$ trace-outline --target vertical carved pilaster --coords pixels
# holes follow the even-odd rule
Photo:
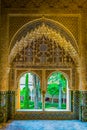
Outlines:
[[[44,112],[45,108],[45,91],[43,91],[42,94],[42,109]]]
[[[46,89],[45,91],[46,87],[46,70],[43,70],[42,73],[42,109],[44,112],[45,108],[45,93]]]
[[[82,89],[81,86],[82,88],[82,84],[81,80],[82,82],[81,77],[81,67],[77,66],[79,67],[76,67],[76,85],[75,83],[76,89],[80,90],[78,89]]]

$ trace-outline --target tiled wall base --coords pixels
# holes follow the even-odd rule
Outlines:
[[[15,108],[15,92],[13,91],[3,91],[1,92],[0,93],[0,122],[5,122],[9,119],[12,119],[14,115],[15,110],[14,112]]]
[[[80,91],[76,90],[78,91],[73,91],[73,107],[72,105],[73,109],[72,108],[75,119],[79,119],[79,112],[80,108],[79,110],[80,106],[79,108],[80,104],[80,98],[79,100],[80,96]]]
[[[56,112],[50,111],[35,111],[37,112],[29,111],[19,111],[15,112],[15,92],[11,91],[7,91],[9,92],[0,92],[0,122],[4,122],[8,120],[9,119],[19,119],[17,120],[22,119],[20,120],[27,119],[50,119],[57,120],[55,119],[60,120],[65,120],[80,119],[82,121],[87,121],[87,91],[81,91],[83,92],[76,91],[72,91],[71,94],[71,112],[63,111],[59,111],[61,112],[57,111]]]
[[[87,121],[87,106],[82,106],[82,119],[80,120],[84,121]]]
[[[0,92],[0,122],[5,122],[7,119],[8,105],[7,100],[8,102],[7,98],[8,100],[7,95],[7,91],[2,91],[4,92]]]
[[[56,112],[50,111],[43,111],[45,112],[41,111],[35,111],[37,112],[33,111],[34,112],[30,111],[25,111],[27,112],[23,111],[17,111],[15,114],[15,119],[19,119],[17,120],[22,119],[46,119],[57,120],[55,119],[60,120],[66,120],[79,119],[79,91],[75,91],[73,92],[72,90],[71,95],[72,95],[71,100],[72,103],[71,108],[71,112],[63,111],[59,111],[61,112],[57,111]]]
[[[82,101],[81,112],[82,116],[81,114],[81,120],[83,121],[87,121],[87,91],[83,91],[81,92],[82,96]]]
[[[15,117],[16,120],[20,120],[18,119],[23,120],[33,119],[37,120],[35,119],[40,119],[45,120],[43,119],[54,120],[64,120],[69,119],[67,120],[75,119],[75,117],[72,112],[55,112],[49,111],[51,112],[47,111],[43,112],[39,111],[35,112],[25,112],[21,111],[23,112],[16,112]]]

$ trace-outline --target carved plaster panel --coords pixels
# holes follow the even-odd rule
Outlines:
[[[33,69],[35,70],[27,69],[16,69],[16,74],[15,72],[16,80],[18,83],[20,78],[23,74],[30,72],[35,73],[40,79],[41,81],[42,77],[42,71],[41,70],[37,70]]]
[[[65,52],[66,52],[72,57],[75,62],[78,62],[76,63],[77,65],[79,61],[78,52],[76,50],[71,44],[68,38],[68,42],[65,36],[63,35],[62,37],[61,34],[58,32],[57,34],[56,31],[51,28],[43,23],[39,28],[35,28],[34,32],[32,29],[31,33],[27,32],[27,34],[24,38],[23,36],[20,41],[16,41],[16,43],[12,50],[11,51],[9,58],[10,62],[10,63],[14,60],[15,56],[23,50],[23,48],[26,48],[27,46],[27,45],[35,47],[34,46],[35,41],[41,39],[41,37],[45,36],[48,39],[52,42],[56,43],[58,47],[58,43],[60,47],[63,48],[64,48]],[[41,57],[40,62],[43,58],[43,62],[45,60],[45,64],[47,59],[45,59],[46,57],[45,53],[43,53],[48,49],[46,47],[48,46],[45,44],[41,44],[43,45],[40,45],[39,49],[41,52],[41,48],[47,49],[45,50],[42,50],[42,55],[40,54],[37,55],[41,55]],[[28,50],[28,55],[29,61],[32,61],[32,56],[30,55],[34,54],[33,50],[35,49],[31,48],[29,49]],[[57,54],[58,49],[57,51],[52,45],[52,49],[54,48],[56,51],[56,55],[58,58]],[[20,62],[22,58],[22,57],[21,53],[20,56]],[[58,60],[57,57],[56,60]],[[24,53],[26,53],[25,51]],[[25,57],[26,59],[26,56]],[[37,60],[38,62],[38,59]],[[75,60],[76,59],[78,60]]]
[[[21,69],[16,69],[15,74],[14,72],[15,77],[15,81],[14,83],[11,79],[10,82],[10,86],[13,86],[9,88],[11,89],[9,90],[16,90],[18,87],[19,81],[22,75],[26,73],[30,72],[34,73],[39,77],[42,90],[45,91],[47,86],[47,82],[50,75],[51,77],[51,74],[55,72],[59,72],[63,73],[65,77],[66,77],[68,81],[69,89],[73,89],[74,91],[75,86],[72,86],[72,69],[60,69],[62,68],[56,69],[25,69],[19,68]]]
[[[46,66],[44,67],[49,66],[47,67],[53,66],[53,67],[57,65],[58,67],[59,65],[59,64],[68,66],[71,65],[71,66],[74,65],[74,62],[69,53],[64,50],[62,46],[61,48],[61,46],[50,39],[48,38],[50,37],[45,37],[43,34],[43,36],[37,39],[37,38],[26,46],[25,47],[21,47],[23,48],[22,50],[17,52],[16,56],[13,61],[12,64],[16,67],[26,67],[26,62],[27,64],[27,65],[32,67],[32,66],[34,67],[35,66],[39,67],[37,66]]]

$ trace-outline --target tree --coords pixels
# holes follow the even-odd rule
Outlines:
[[[35,109],[38,109],[39,105],[39,101],[38,103],[39,97],[39,81],[38,77],[34,74],[33,73],[34,84],[34,88],[35,96],[34,101]]]
[[[20,96],[23,96],[24,98],[25,92],[25,86],[20,92]]]
[[[66,99],[66,95],[67,85],[67,81],[63,75],[62,76],[62,87],[63,99],[63,103],[64,105],[66,100],[64,99]]]
[[[62,91],[63,93],[66,92],[66,87],[67,83],[65,77],[64,78],[63,74],[59,73],[57,73],[57,77],[59,84],[58,82],[59,89],[59,93],[58,100],[59,98],[58,108],[61,109],[62,105]]]
[[[59,86],[55,83],[51,83],[53,84],[49,84],[47,88],[47,92],[52,96],[52,104],[53,102],[53,98],[56,94],[57,96],[59,92],[58,87]]]
[[[29,108],[29,92],[28,79],[28,74],[27,72],[25,79],[25,88],[24,101],[24,108],[27,109]]]
[[[58,93],[57,94],[58,94],[58,108],[61,109],[62,106],[62,94],[65,95],[66,92],[67,80],[65,78],[62,73],[59,72],[56,72],[51,75],[50,78],[48,79],[48,84],[50,84],[48,86],[52,84],[56,84],[56,89]],[[51,94],[50,95],[52,95],[52,93],[55,93],[55,91],[54,91],[54,85],[52,85],[52,87],[50,87],[50,92]],[[52,100],[53,100],[53,97]],[[52,88],[53,88],[53,89]],[[51,89],[52,89],[52,90]],[[51,92],[52,91],[52,92]],[[48,92],[49,93],[49,92]]]

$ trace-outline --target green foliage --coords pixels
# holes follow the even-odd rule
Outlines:
[[[63,75],[61,73],[60,82],[62,86],[62,92],[65,93],[66,91],[67,81]]]
[[[54,95],[58,95],[59,91],[58,89],[58,85],[55,83],[51,83],[53,84],[49,84],[47,88],[47,92],[53,97]]]
[[[38,99],[41,98],[41,97],[38,98],[38,95],[40,93],[41,93],[40,83],[38,77],[37,78],[35,74],[33,80],[35,82],[35,86],[33,87],[35,87],[32,93],[33,94],[36,96],[37,96],[37,97],[34,97],[33,102],[31,99],[33,98],[29,97],[30,90],[29,89],[29,84],[28,86],[29,80],[28,82],[29,78],[29,74],[28,72],[25,76],[25,85],[23,89],[21,89],[20,94],[21,97],[20,104],[21,109],[35,109],[35,103],[38,102],[38,109],[41,109],[42,108],[42,104],[41,101],[38,101],[42,99]],[[36,91],[36,95],[35,94]],[[33,74],[32,75],[33,77]]]
[[[20,92],[20,96],[23,96],[24,98],[25,92],[25,86]]]
[[[34,109],[34,101],[29,101],[29,109]]]
[[[50,109],[54,108],[57,108],[58,107],[58,103],[54,103],[46,102],[45,104],[45,108],[52,108]]]
[[[58,90],[60,86],[61,88],[62,86],[62,92],[65,93],[66,91],[67,81],[63,74],[59,72],[56,72],[52,74],[48,80],[48,83],[51,84],[57,84]]]
[[[47,88],[47,93],[49,93],[52,97],[52,105],[54,103],[53,99],[54,95],[57,95],[58,96],[58,100],[59,106],[57,107],[61,109],[62,105],[62,93],[66,93],[67,85],[67,81],[63,74],[59,72],[56,72],[52,74],[48,80],[48,84],[49,84]]]
[[[28,79],[28,74],[26,74],[25,82],[25,86],[24,99],[24,108],[27,109],[29,108],[29,92]]]
[[[54,109],[54,108],[58,109],[58,103],[54,103],[46,102],[45,104],[45,108],[50,109]],[[66,109],[66,104],[62,104],[61,110],[62,109]]]
[[[34,106],[34,101],[30,101],[29,100],[28,109],[35,109]],[[21,100],[20,107],[21,105],[21,109],[25,109],[24,104]],[[42,102],[39,102],[38,106],[40,106],[37,108],[42,109]]]

